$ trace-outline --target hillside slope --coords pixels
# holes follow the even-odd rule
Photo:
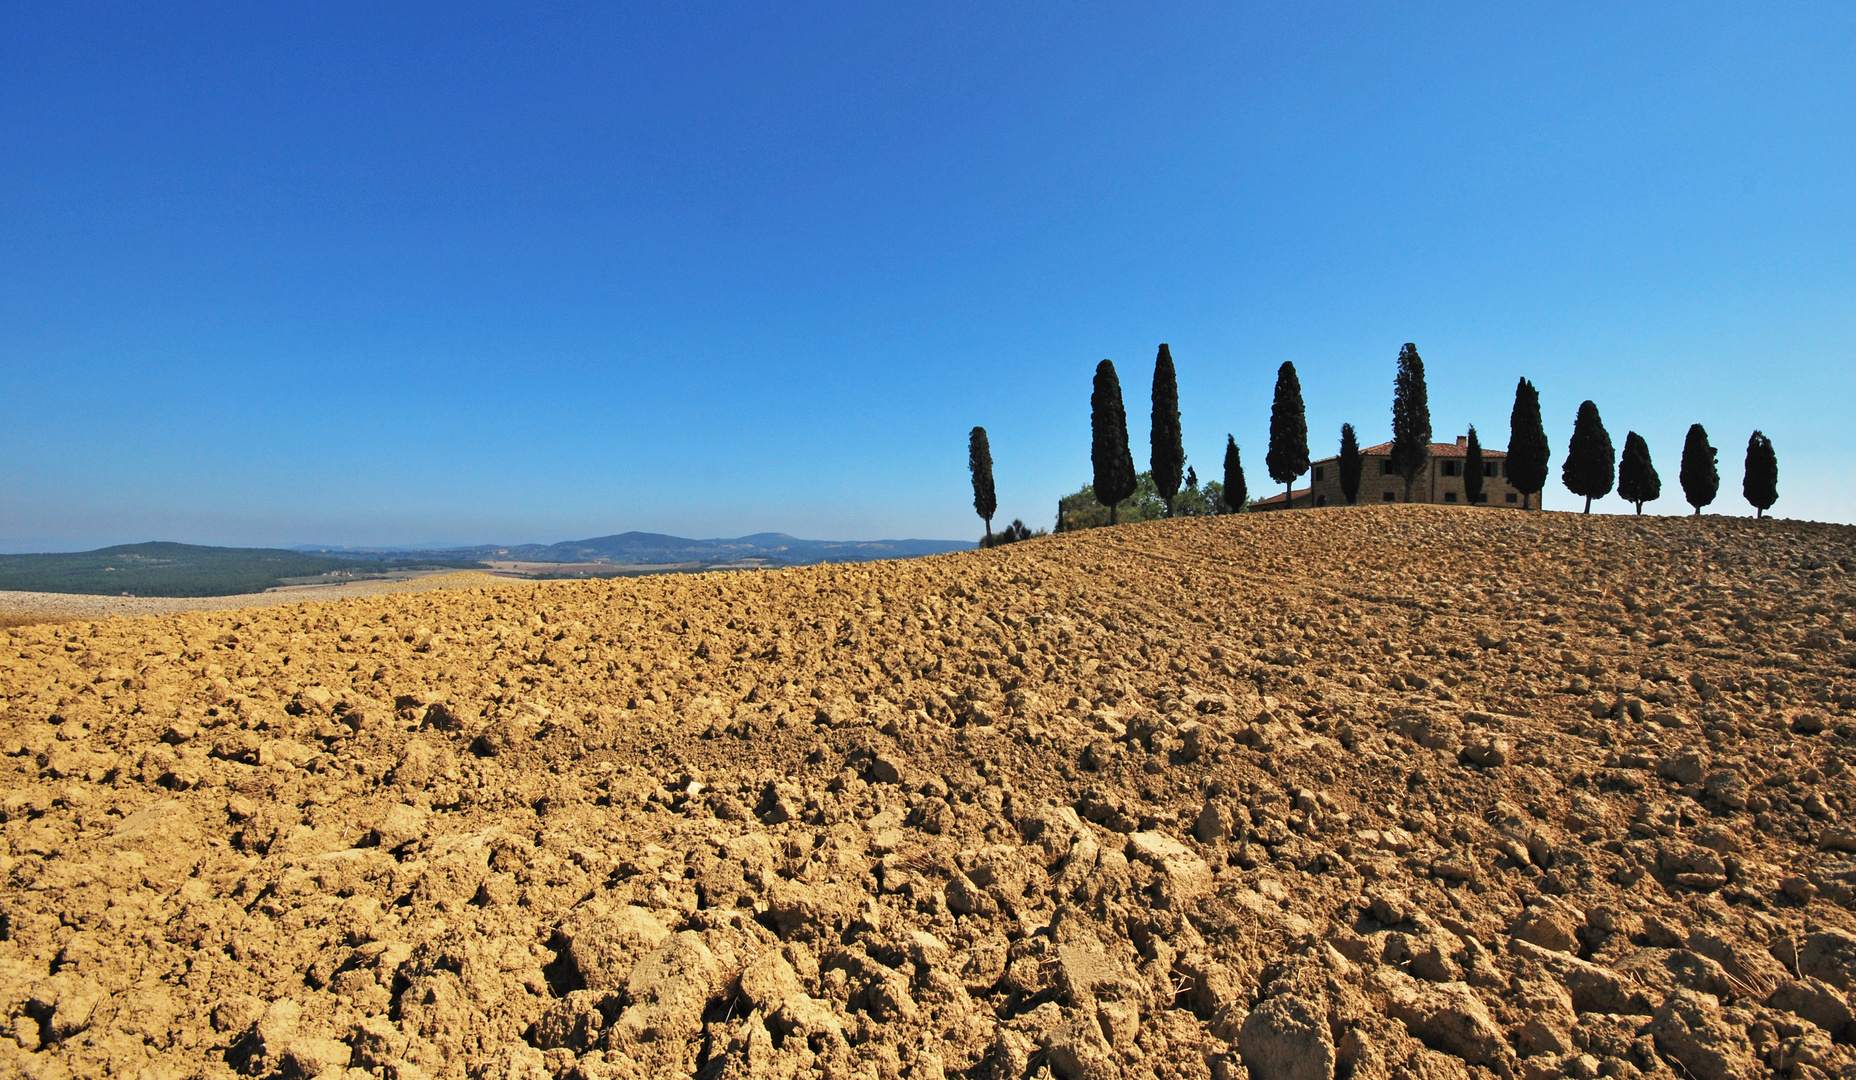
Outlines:
[[[1605,518],[1417,507],[1377,507],[1139,524],[907,562],[669,578],[539,584],[15,630],[0,640],[0,792],[7,846],[0,867],[0,1073],[230,1075],[546,1078],[781,1076],[1321,1077],[1837,1075],[1853,1064],[1848,991],[1856,982],[1856,785],[1842,761],[1856,729],[1850,626],[1856,530],[1773,521]]]

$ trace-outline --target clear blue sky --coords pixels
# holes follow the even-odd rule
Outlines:
[[[1538,383],[1555,451],[1548,507],[1576,507],[1557,474],[1578,402],[1595,398],[1618,446],[1633,427],[1648,438],[1667,493],[1653,510],[1683,512],[1676,471],[1683,431],[1700,420],[1722,450],[1721,511],[1741,513],[1740,461],[1755,426],[1777,444],[1783,516],[1856,521],[1849,422],[1856,378],[1856,7],[1846,4],[1228,5],[159,5],[12,3],[0,23],[0,550],[48,550],[149,539],[268,544],[547,541],[641,528],[703,537],[775,530],[813,537],[976,537],[964,457],[970,426],[990,429],[1002,517],[1048,526],[1057,497],[1089,478],[1088,395],[1096,361],[1116,360],[1143,468],[1153,353],[1166,340],[1176,356],[1189,461],[1209,479],[1232,432],[1260,490],[1273,374],[1284,359],[1300,369],[1317,457],[1332,450],[1341,421],[1384,439],[1399,345],[1419,344],[1440,440],[1476,424],[1486,443],[1503,447],[1516,377]]]

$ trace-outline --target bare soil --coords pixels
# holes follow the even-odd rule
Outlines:
[[[1855,1076],[1856,873],[1853,603],[1856,529],[1775,521],[1608,518],[1412,506],[1324,510],[1122,526],[911,562],[388,594],[328,603],[17,628],[0,633],[0,1075],[548,1080],[648,1077],[1751,1077]]]

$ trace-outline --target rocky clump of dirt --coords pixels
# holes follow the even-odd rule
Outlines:
[[[46,1078],[102,1076],[552,1080],[666,1076],[743,1077],[1807,1077],[1856,1075],[1856,786],[1845,759],[1856,732],[1853,530],[1773,521],[1602,518],[1396,506],[1131,525],[914,562],[626,581],[521,585],[13,630],[0,637],[0,1073]]]

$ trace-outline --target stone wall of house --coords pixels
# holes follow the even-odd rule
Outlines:
[[[1464,504],[1463,458],[1433,456],[1411,485],[1411,501],[1446,504]],[[1390,471],[1390,457],[1381,455],[1365,456],[1358,498],[1360,505],[1405,500],[1404,477]],[[1310,486],[1308,495],[1297,494],[1296,507],[1345,504],[1339,482],[1337,457],[1314,463],[1308,476]],[[1522,504],[1520,495],[1503,474],[1506,456],[1484,456],[1483,496],[1487,505],[1519,508]]]

